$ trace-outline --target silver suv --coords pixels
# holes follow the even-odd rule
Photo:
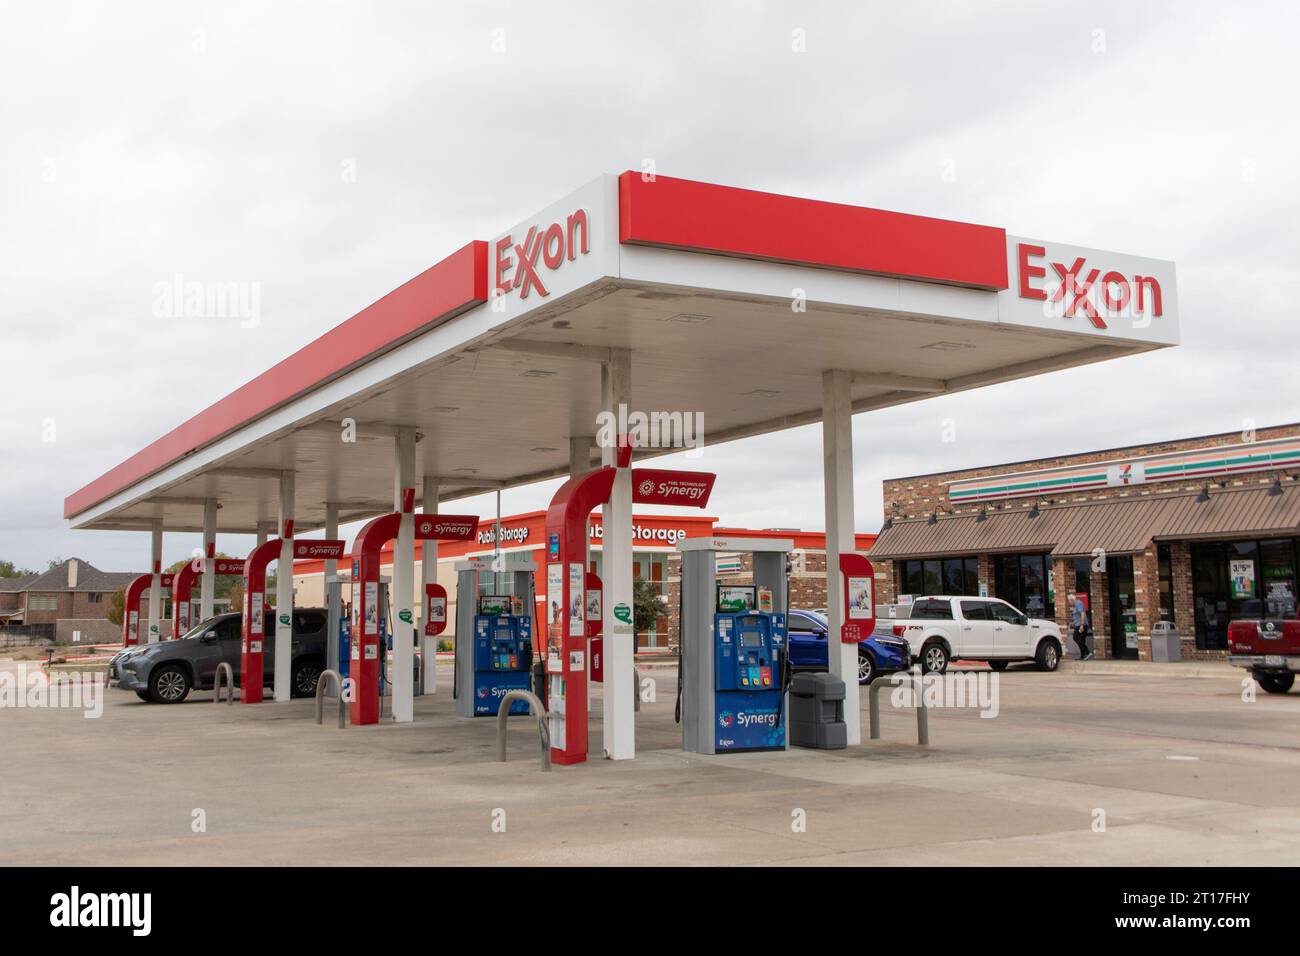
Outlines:
[[[180,703],[195,689],[212,689],[218,664],[230,664],[236,687],[240,681],[241,616],[238,612],[219,615],[202,622],[178,639],[127,648],[113,657],[109,664],[109,678],[124,689],[133,690],[144,701],[169,704]],[[292,625],[291,694],[296,697],[311,696],[324,666],[326,650],[326,612],[322,609],[294,608]],[[267,611],[264,630],[264,686],[273,686],[275,634],[274,611]]]

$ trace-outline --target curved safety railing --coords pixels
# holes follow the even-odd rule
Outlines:
[[[315,697],[315,722],[320,726],[323,722],[324,693],[327,683],[330,678],[334,680],[338,698],[337,726],[340,730],[346,727],[347,713],[347,706],[344,698],[341,674],[331,669],[324,669],[318,678]]]
[[[234,686],[233,681],[233,670],[230,664],[222,661],[216,668],[214,676],[214,701],[219,703],[221,699],[222,679],[224,674],[226,679],[225,684],[227,691],[226,703],[233,703]]]
[[[870,685],[868,693],[869,699],[869,735],[872,740],[880,739],[880,716],[879,693],[886,685],[903,686],[894,682],[897,675],[887,675],[876,678]],[[928,713],[924,699],[921,675],[918,671],[913,673],[912,695],[914,708],[917,716],[917,727],[918,745],[929,746]]]
[[[499,762],[506,762],[506,732],[511,702],[518,700],[526,701],[530,708],[531,714],[537,719],[541,746],[541,770],[546,773],[551,771],[550,745],[549,730],[546,713],[539,698],[532,692],[520,689],[509,690],[501,699],[497,717],[497,758]]]

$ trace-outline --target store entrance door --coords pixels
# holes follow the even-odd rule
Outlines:
[[[1135,591],[1132,555],[1107,557],[1107,573],[1109,584],[1110,626],[1110,641],[1111,657],[1119,659],[1136,659],[1138,655]]]

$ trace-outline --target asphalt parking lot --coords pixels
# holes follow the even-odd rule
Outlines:
[[[595,757],[586,764],[540,773],[535,723],[513,717],[507,764],[495,763],[495,721],[457,719],[449,693],[417,699],[414,724],[337,729],[329,718],[317,727],[312,700],[254,706],[214,704],[207,692],[171,708],[141,703],[133,693],[110,689],[100,719],[70,709],[0,708],[0,863],[41,865],[246,864],[918,864],[947,865],[1046,864],[1295,864],[1300,862],[1300,693],[1243,702],[1240,674],[1194,678],[1011,669],[1000,676],[999,715],[987,720],[973,710],[931,710],[931,747],[918,748],[912,711],[883,709],[883,738],[844,751],[702,756],[683,753],[673,715],[676,670],[654,668],[658,697],[638,714],[638,759],[614,763]],[[599,692],[593,701],[592,750],[600,751]],[[440,687],[450,689],[451,668],[440,666]]]

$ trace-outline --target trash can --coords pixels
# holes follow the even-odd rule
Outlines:
[[[843,681],[828,673],[806,673],[795,675],[791,682],[789,702],[789,741],[792,746],[820,749],[844,749],[847,745],[847,728],[844,720],[843,711],[846,689]]]
[[[1150,639],[1151,643],[1151,656],[1153,662],[1177,662],[1181,660],[1181,639],[1179,633],[1170,622],[1162,621],[1154,623]]]

